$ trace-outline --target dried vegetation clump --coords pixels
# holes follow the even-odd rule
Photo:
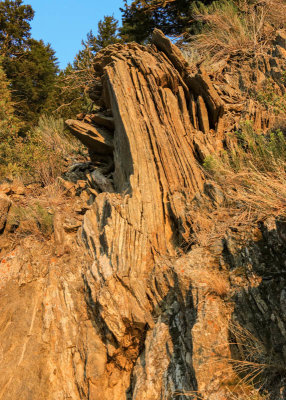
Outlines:
[[[233,321],[228,324],[230,338],[230,342],[226,344],[231,348],[231,355],[223,358],[219,357],[213,361],[221,366],[222,360],[226,366],[223,372],[225,372],[226,379],[222,380],[221,385],[225,392],[226,400],[270,400],[271,396],[263,390],[274,380],[277,374],[285,374],[285,366],[279,364],[268,350],[266,344],[261,340],[254,336],[250,331]],[[183,395],[188,396],[193,399],[200,400],[205,400],[207,399],[198,392],[193,391],[187,392],[181,392],[179,391],[175,393],[176,396]],[[228,370],[232,371],[231,375],[227,374]]]
[[[278,375],[284,376],[285,372],[285,365],[281,365],[281,360],[276,360],[271,352],[268,348],[267,343],[253,335],[250,331],[235,322],[229,323],[230,341],[230,347],[232,356],[226,360],[231,369],[235,372],[237,379],[230,382],[225,382],[230,395],[230,400],[243,399],[248,400],[270,400],[270,395],[264,392],[265,389],[275,385],[275,380]]]
[[[239,131],[229,135],[228,139],[230,147],[219,155],[207,157],[204,162],[204,168],[209,178],[218,186],[222,200],[218,203],[202,202],[198,207],[195,203],[190,212],[192,221],[192,236],[189,243],[197,242],[204,246],[212,244],[223,237],[229,228],[233,230],[242,229],[247,229],[252,225],[269,217],[284,218],[286,211],[286,143],[284,135],[280,130],[265,135],[254,132],[251,122],[247,121],[242,123]]]
[[[220,296],[218,297],[224,298],[229,295],[230,286],[229,281],[227,275],[216,269],[195,268],[191,270],[190,276],[195,287],[202,290],[206,295],[210,294],[211,295]]]
[[[274,38],[276,30],[286,26],[286,5],[284,0],[264,0],[266,1],[254,0],[250,1],[244,0],[235,1],[223,0],[214,2],[208,6],[201,3],[195,5],[193,9],[194,18],[197,22],[201,22],[202,29],[198,34],[191,37],[190,42],[185,48],[186,53],[190,53],[191,58],[206,58],[206,53],[210,61],[221,61],[237,55],[244,57],[255,54],[256,55],[264,53],[268,50],[271,42]]]

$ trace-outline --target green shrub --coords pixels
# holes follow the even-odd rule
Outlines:
[[[73,139],[69,137],[64,128],[64,121],[61,119],[56,119],[51,116],[42,116],[39,120],[38,125],[29,131],[25,137],[20,137],[15,134],[10,136],[7,134],[0,144],[0,179],[20,177],[25,181],[37,181],[45,185],[53,182],[56,177],[61,174],[64,168],[66,158],[70,154],[79,150]]]
[[[264,83],[261,89],[256,93],[253,96],[258,102],[269,109],[271,109],[275,115],[278,115],[282,113],[286,113],[286,96],[285,94],[281,95],[275,92],[275,83],[269,79],[267,79]],[[281,81],[283,82],[284,78],[284,76],[283,76]]]
[[[238,172],[248,168],[256,171],[265,172],[271,172],[276,170],[278,166],[284,166],[286,159],[286,142],[285,137],[281,130],[278,129],[267,134],[257,134],[253,129],[253,125],[251,121],[245,121],[240,124],[240,129],[232,134],[229,134],[229,138],[231,142],[236,144],[233,148],[222,152],[220,157],[210,156],[205,159],[203,166],[209,172],[215,173],[217,171],[222,168],[229,168],[235,172]]]
[[[215,171],[217,166],[217,158],[211,155],[209,155],[204,159],[203,166],[206,171],[211,172]]]
[[[64,159],[72,152],[77,150],[74,140],[69,137],[65,132],[63,119],[50,116],[42,116],[39,120],[38,125],[20,137],[19,133],[22,125],[15,116],[13,104],[9,87],[9,83],[1,66],[1,58],[0,60],[0,181],[6,178],[11,178],[20,177],[24,180],[35,180],[45,184],[49,183],[57,177],[61,173],[64,166]]]

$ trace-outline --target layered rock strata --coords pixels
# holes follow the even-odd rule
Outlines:
[[[200,165],[205,157],[223,147],[224,130],[229,118],[226,103],[210,78],[204,71],[194,70],[189,66],[178,49],[156,29],[152,45],[146,47],[133,43],[126,45],[117,44],[99,52],[95,59],[95,83],[90,96],[101,106],[101,112],[67,122],[78,138],[89,147],[94,161],[99,160],[99,166],[87,176],[95,190],[92,207],[85,213],[81,229],[71,239],[69,252],[64,252],[55,257],[52,250],[40,245],[32,250],[30,244],[7,255],[0,271],[5,275],[5,265],[10,264],[0,292],[1,315],[0,320],[0,399],[91,400],[151,400],[201,398],[220,400],[228,398],[229,390],[237,376],[229,361],[233,356],[233,349],[229,344],[230,320],[234,318],[254,332],[260,329],[252,320],[265,306],[266,324],[271,320],[275,327],[273,331],[281,344],[286,337],[284,328],[285,312],[283,287],[278,286],[276,295],[282,299],[273,318],[271,314],[274,309],[260,294],[261,279],[259,267],[265,246],[270,246],[270,236],[265,233],[265,227],[249,232],[249,245],[234,247],[232,237],[216,243],[212,248],[190,247],[191,223],[190,205],[198,200],[219,201],[220,193],[208,182]],[[253,270],[248,268],[245,278],[237,285],[237,268],[253,263]],[[236,303],[225,300],[231,284],[235,289]],[[284,273],[284,266],[269,250],[277,265],[274,272]],[[280,234],[275,239],[284,248],[286,239]],[[61,223],[56,221],[56,232],[61,232]],[[240,311],[244,308],[249,310],[244,318]],[[283,352],[281,365],[286,362]],[[272,227],[275,236],[278,228]]]

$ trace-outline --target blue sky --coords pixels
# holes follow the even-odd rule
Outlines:
[[[103,19],[104,15],[112,15],[121,21],[121,13],[119,8],[123,6],[123,0],[24,0],[23,3],[31,5],[35,12],[35,17],[31,24],[32,28],[32,37],[38,40],[43,39],[45,43],[50,43],[52,47],[55,51],[61,68],[64,68],[68,62],[72,62],[76,54],[81,47],[81,40],[86,38],[86,34],[92,29],[96,34],[98,21]]]

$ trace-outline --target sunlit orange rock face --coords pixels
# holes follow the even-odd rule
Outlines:
[[[64,207],[54,217],[54,235],[50,243],[34,242],[31,238],[3,257],[0,266],[0,400],[81,400],[151,400],[201,398],[212,400],[231,399],[230,392],[238,378],[230,361],[234,356],[230,343],[234,316],[256,332],[262,324],[274,323],[273,336],[282,345],[283,332],[274,330],[283,323],[285,296],[280,282],[273,298],[282,297],[281,306],[266,300],[270,292],[263,285],[263,251],[268,250],[268,261],[272,262],[278,274],[285,245],[282,225],[270,227],[265,223],[254,230],[249,230],[247,239],[242,239],[239,232],[231,232],[227,238],[202,248],[191,240],[192,206],[205,201],[219,204],[224,201],[220,190],[209,180],[201,166],[205,157],[223,150],[227,129],[233,129],[242,110],[262,128],[271,122],[266,114],[241,102],[243,94],[234,90],[235,84],[223,82],[223,70],[211,75],[201,69],[189,66],[180,51],[160,31],[154,30],[152,45],[142,46],[134,43],[113,45],[99,52],[94,61],[95,75],[90,95],[98,105],[98,112],[67,121],[68,126],[89,149],[92,161],[99,166],[85,176],[91,187],[89,205],[78,213],[84,214],[82,224],[64,219]],[[6,194],[0,221],[4,231],[10,204]],[[248,277],[240,278],[238,269],[252,264]],[[272,249],[280,245],[280,256],[273,255]],[[282,323],[271,316],[280,312],[282,316]],[[82,179],[73,192],[86,186]],[[73,195],[68,200],[68,210],[72,209]],[[66,190],[72,192],[72,186],[64,182]],[[260,323],[255,326],[255,312]]]

